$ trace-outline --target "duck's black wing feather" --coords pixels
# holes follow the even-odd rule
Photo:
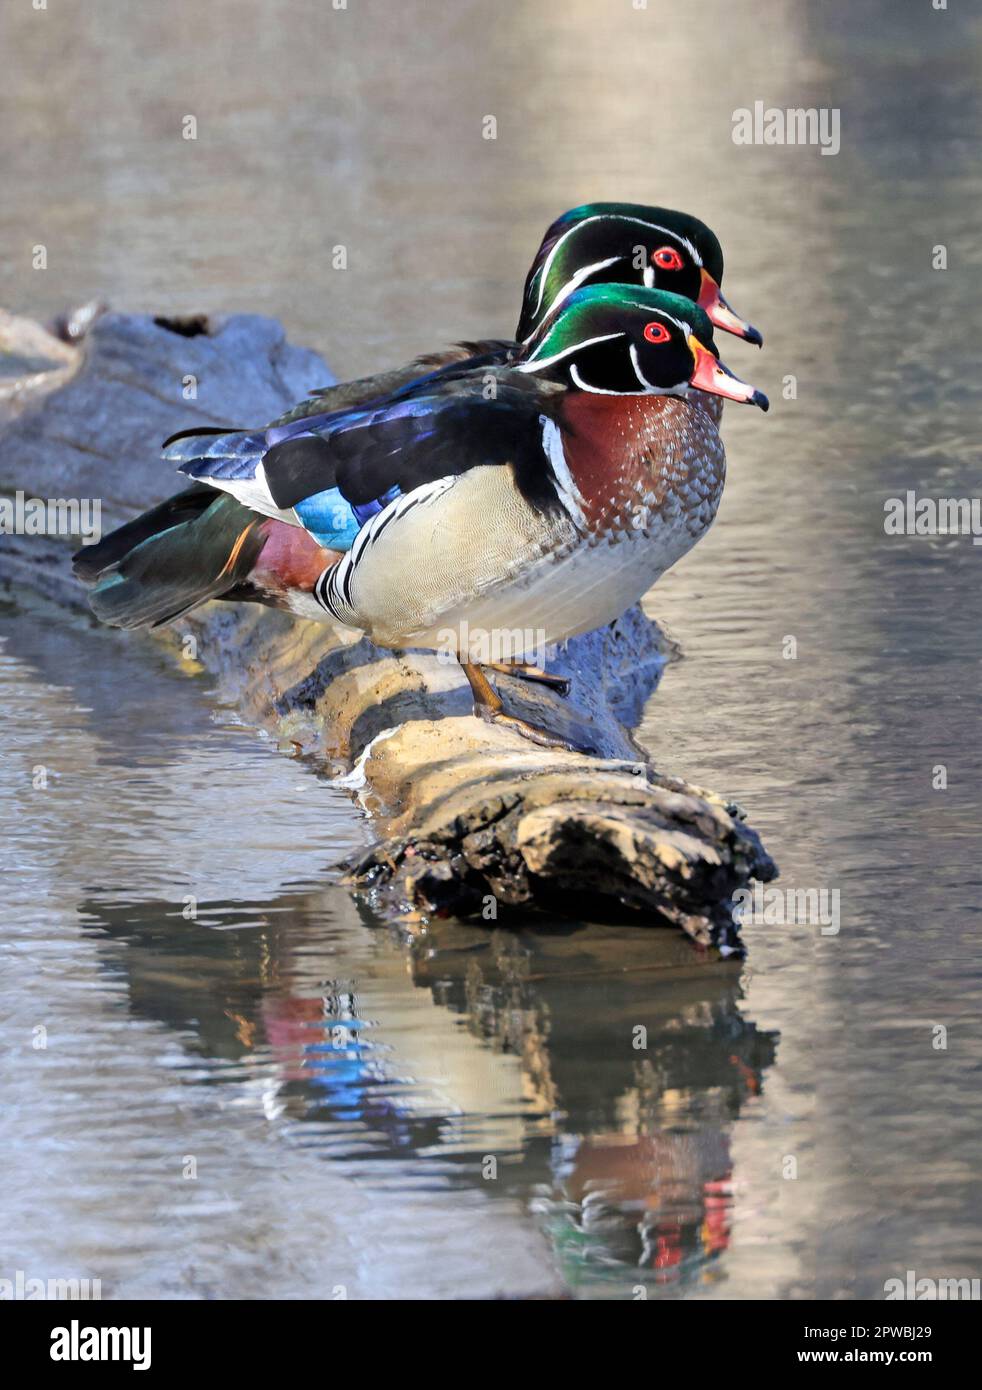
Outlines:
[[[262,457],[266,483],[277,508],[295,507],[315,495],[335,488],[354,508],[399,494],[405,495],[421,485],[484,465],[511,465],[522,496],[538,509],[551,509],[556,503],[556,490],[543,454],[543,420],[553,418],[563,394],[562,388],[509,368],[475,369],[468,364],[465,368],[446,368],[366,407],[311,420],[307,432],[274,443]]]
[[[463,341],[438,352],[422,355],[401,367],[318,389],[262,428],[251,426],[197,426],[176,432],[163,441],[162,449],[182,441],[209,440],[215,436],[258,435],[264,430],[290,432],[304,429],[310,421],[338,411],[352,409],[385,399],[423,379],[429,380],[445,372],[455,374],[460,371],[507,365],[518,351],[518,345],[510,340]]]

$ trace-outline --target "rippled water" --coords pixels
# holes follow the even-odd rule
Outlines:
[[[707,965],[672,935],[561,921],[503,933],[444,922],[416,934],[380,924],[337,883],[332,866],[369,833],[342,794],[216,705],[206,677],[181,675],[158,649],[27,607],[3,612],[0,675],[4,923],[0,977],[5,1183],[0,1199],[0,1273],[102,1277],[105,1293],[162,1296],[486,1295],[573,1291],[618,1297],[880,1296],[888,1276],[978,1276],[980,1125],[980,551],[966,538],[886,538],[882,503],[891,495],[971,496],[979,486],[979,25],[965,13],[771,4],[747,16],[716,0],[679,14],[576,2],[455,6],[452,21],[410,2],[377,20],[355,0],[348,7],[267,3],[230,31],[228,4],[168,6],[5,16],[20,57],[0,98],[11,196],[0,211],[0,294],[9,307],[49,313],[97,292],[126,307],[273,311],[345,375],[467,333],[510,331],[528,256],[555,211],[592,196],[664,201],[699,211],[721,232],[733,304],[765,330],[764,354],[726,341],[725,358],[775,399],[771,415],[728,410],[729,479],[717,527],[647,600],[684,650],[647,708],[643,734],[661,765],[740,799],[782,868],[781,887],[839,892],[839,934],[805,924],[747,926],[748,966]],[[842,107],[842,152],[731,146],[730,112],[754,102]],[[294,82],[297,25],[325,57],[302,92]],[[185,112],[198,113],[197,143],[175,134]],[[35,242],[49,243],[49,271],[29,269]],[[349,246],[349,271],[331,271],[329,248]],[[485,113],[498,113],[498,141],[479,139]],[[936,244],[948,246],[948,271],[930,268]]]

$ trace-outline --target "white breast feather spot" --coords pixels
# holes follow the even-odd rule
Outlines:
[[[542,444],[548,460],[562,505],[577,525],[582,527],[585,523],[584,500],[572,476],[565,456],[560,429],[554,421],[545,416],[540,416],[542,427]]]

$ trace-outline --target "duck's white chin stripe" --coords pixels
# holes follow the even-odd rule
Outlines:
[[[574,362],[570,367],[570,376],[572,381],[580,390],[592,394],[622,397],[626,398],[652,394],[657,395],[675,395],[680,394],[681,388],[656,388],[646,384],[636,391],[617,391],[598,387],[590,384],[583,378]]]
[[[644,375],[640,365],[639,355],[635,344],[631,342],[629,349],[632,366],[639,383],[649,392],[657,394],[658,389],[649,382]]]

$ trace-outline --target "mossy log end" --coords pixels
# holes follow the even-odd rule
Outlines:
[[[615,914],[647,924],[674,924],[700,944],[734,955],[741,949],[732,920],[732,894],[754,878],[770,880],[777,870],[737,806],[656,770],[629,733],[667,660],[667,646],[657,626],[636,607],[606,629],[569,641],[550,668],[573,679],[569,697],[508,677],[494,678],[511,711],[597,750],[596,757],[539,748],[505,727],[485,724],[471,715],[471,695],[460,669],[427,652],[381,652],[361,637],[252,606],[213,603],[174,627],[195,637],[196,655],[248,718],[293,741],[301,752],[333,764],[343,785],[372,817],[379,840],[347,874],[388,908],[489,917],[492,909],[540,907],[550,911]],[[289,346],[278,323],[251,316],[183,321],[85,313],[62,320],[58,338],[28,321],[0,314],[0,497],[98,498],[105,530],[174,491],[178,481],[159,457],[159,441],[188,424],[260,424],[330,378],[317,355]],[[84,591],[70,575],[68,538],[4,535],[0,539],[0,580],[15,594],[32,590],[65,608],[84,609]]]

